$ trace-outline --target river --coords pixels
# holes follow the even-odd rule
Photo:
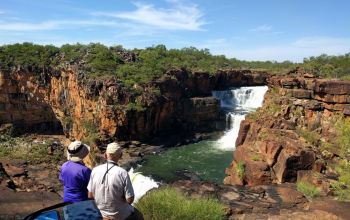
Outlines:
[[[207,140],[196,143],[170,149],[159,154],[154,155],[150,155],[145,158],[145,162],[136,169],[137,172],[141,172],[143,175],[152,177],[155,181],[171,182],[180,178],[179,176],[193,173],[201,179],[221,184],[225,176],[225,169],[229,166],[232,161],[232,153],[235,147],[235,141],[238,135],[240,124],[247,114],[262,106],[264,96],[267,90],[267,86],[258,86],[254,87],[239,87],[228,90],[220,91],[213,91],[212,95],[220,100],[221,109],[226,112],[226,120],[227,128],[223,136],[216,140]]]

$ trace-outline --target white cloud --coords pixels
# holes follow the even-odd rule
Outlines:
[[[127,20],[132,22],[149,26],[156,28],[167,30],[186,30],[195,31],[202,30],[202,26],[206,23],[203,20],[203,13],[199,10],[197,5],[191,4],[184,5],[181,1],[175,0],[170,0],[171,8],[156,8],[154,5],[141,3],[134,3],[137,9],[133,11],[123,12],[97,12],[92,15],[99,16],[103,16],[110,17]]]
[[[47,30],[64,29],[69,28],[73,26],[75,27],[78,26],[118,26],[117,22],[110,21],[88,20],[58,20],[54,21],[47,21],[38,23],[16,22],[8,22],[0,21],[0,31],[38,31]]]
[[[257,27],[250,30],[248,31],[253,32],[268,32],[272,30],[272,26],[267,24],[262,24],[264,25],[261,25]]]

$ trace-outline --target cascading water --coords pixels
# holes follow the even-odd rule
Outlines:
[[[235,142],[238,136],[241,121],[245,119],[245,115],[255,110],[262,105],[264,96],[268,88],[267,86],[259,86],[255,87],[242,87],[234,88],[230,90],[218,91],[213,91],[213,96],[220,100],[220,104],[223,110],[226,111],[227,124],[229,128],[225,133],[223,137],[218,140],[218,147],[224,150],[233,150],[235,146]]]
[[[224,135],[219,140],[205,140],[197,143],[170,149],[159,154],[147,156],[146,161],[137,171],[161,181],[170,182],[179,178],[178,175],[192,173],[204,180],[211,181],[221,184],[225,176],[224,171],[232,161],[232,150],[234,150],[236,140],[238,135],[240,124],[246,114],[255,110],[262,105],[264,95],[268,89],[267,86],[259,86],[255,87],[242,87],[224,91],[214,91],[213,96],[219,99],[221,103],[221,107],[226,113],[227,125],[227,129]]]
[[[145,195],[148,191],[154,188],[158,188],[158,184],[152,179],[149,177],[145,176],[140,173],[136,172],[135,173],[132,167],[129,172],[128,171],[134,190],[134,192],[135,196],[133,204],[136,204],[141,197]]]

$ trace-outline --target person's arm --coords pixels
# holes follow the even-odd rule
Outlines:
[[[92,191],[93,191],[93,182],[91,172],[90,174],[89,181],[87,185],[88,194],[88,198],[90,199],[94,199],[94,195]]]
[[[94,199],[94,196],[92,192],[88,192],[88,198],[90,199]]]
[[[125,198],[127,203],[132,204],[134,200],[134,192],[132,184],[129,176],[127,172],[126,174],[125,183],[124,192],[125,190]]]
[[[63,175],[62,174],[63,166],[61,166],[59,173],[59,181],[63,184],[64,184]]]
[[[128,204],[132,204],[134,200],[134,196],[127,198],[126,200]]]

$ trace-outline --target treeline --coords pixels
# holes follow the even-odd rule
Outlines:
[[[350,80],[350,53],[347,53],[347,54],[339,56],[329,56],[325,54],[315,57],[305,58],[303,63],[302,66],[305,70],[313,73],[319,76],[326,78],[334,78]]]
[[[213,74],[220,69],[230,69],[228,68],[240,69],[263,70],[272,73],[283,74],[299,66],[303,67],[308,71],[323,77],[334,78],[350,78],[350,53],[342,56],[332,56],[322,55],[318,57],[312,57],[305,59],[303,63],[264,61],[242,61],[234,58],[229,59],[222,55],[218,56],[210,54],[209,49],[199,49],[192,47],[180,49],[168,49],[163,45],[159,45],[142,49],[135,49],[129,50],[119,46],[107,47],[98,43],[92,43],[87,45],[77,44],[71,45],[67,44],[60,47],[61,48],[50,45],[43,46],[30,43],[25,43],[21,44],[5,45],[0,47],[0,66],[1,70],[11,72],[19,69],[38,72],[52,71],[70,65],[76,65],[89,77],[117,76],[123,82],[127,85],[132,85],[136,83],[145,83],[162,75],[168,70],[174,68],[181,69],[185,69],[189,71],[205,71]]]

